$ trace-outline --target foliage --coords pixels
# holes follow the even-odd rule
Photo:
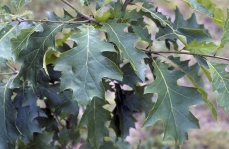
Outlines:
[[[220,45],[216,45],[202,23],[198,24],[194,12],[189,19],[184,19],[177,6],[175,10],[175,20],[173,21],[162,13],[150,2],[146,0],[128,0],[124,1],[98,0],[80,0],[81,5],[77,7],[65,0],[61,0],[77,12],[75,16],[64,10],[62,18],[51,12],[47,12],[47,19],[34,20],[28,11],[23,12],[22,7],[31,1],[29,0],[11,0],[12,6],[1,6],[0,15],[0,61],[14,71],[10,73],[2,72],[1,75],[8,75],[8,79],[1,79],[0,90],[0,115],[1,119],[0,126],[0,149],[16,148],[67,148],[71,146],[83,144],[80,148],[94,148],[98,149],[107,148],[130,148],[129,144],[123,140],[129,135],[130,128],[135,128],[136,119],[132,114],[139,113],[145,113],[146,117],[143,126],[152,126],[159,121],[163,120],[164,130],[164,139],[173,138],[178,145],[182,145],[184,141],[188,139],[188,130],[199,128],[198,119],[188,110],[193,105],[205,103],[212,113],[214,118],[217,119],[216,107],[208,99],[208,94],[203,85],[203,79],[199,72],[203,74],[212,85],[214,91],[218,92],[217,104],[224,107],[229,113],[228,93],[228,73],[225,69],[226,65],[221,61],[215,64],[214,59],[229,61],[227,58],[216,56],[218,50],[224,47],[229,40],[228,22],[229,18],[222,17],[224,13],[209,0],[205,1],[199,0],[184,0],[190,7],[208,17],[224,29]],[[178,85],[177,81],[185,76],[193,86]],[[154,51],[154,42],[160,42],[165,47],[158,51]],[[149,29],[153,26],[151,22],[157,27],[158,31],[155,36]],[[192,55],[192,58],[184,61],[180,59],[183,54]],[[115,96],[113,101],[105,95],[109,92],[113,92]],[[151,73],[154,79],[149,77],[147,71]],[[152,96],[156,96],[157,100],[152,100]],[[190,65],[191,60],[196,64]],[[108,102],[114,102],[113,106]]]

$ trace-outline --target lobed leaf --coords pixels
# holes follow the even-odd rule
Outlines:
[[[108,129],[104,126],[105,122],[110,120],[110,112],[104,109],[103,106],[107,103],[103,100],[98,98],[93,98],[93,99],[86,109],[79,124],[79,128],[86,126],[88,129],[88,134],[87,139],[88,139],[91,146],[96,149],[100,149],[99,148],[104,141],[104,137],[110,136],[109,135]]]
[[[118,67],[112,62],[108,59],[103,56],[102,52],[108,51],[115,52],[115,50],[111,44],[104,41],[98,38],[98,30],[91,26],[82,25],[79,29],[81,29],[81,32],[77,34],[73,34],[70,38],[77,43],[77,46],[72,49],[61,54],[55,65],[55,69],[63,72],[63,76],[61,78],[61,90],[69,89],[73,90],[73,99],[77,101],[81,105],[86,105],[92,98],[96,96],[102,98],[104,97],[104,88],[102,85],[102,78],[110,78],[118,80],[122,80],[122,74]]]
[[[140,79],[143,81],[145,80],[145,75],[144,70],[145,72],[146,68],[145,64],[142,64],[141,62],[146,56],[146,54],[140,50],[136,49],[134,46],[138,38],[133,34],[125,32],[124,33],[124,28],[128,27],[127,26],[127,24],[121,23],[116,23],[115,21],[111,21],[113,22],[104,23],[102,29],[103,30],[107,33],[108,37],[108,41],[115,43],[119,50],[120,55],[121,59],[128,59],[132,67]]]
[[[219,47],[219,49],[224,47],[227,42],[229,42],[229,9],[227,9],[227,18],[224,25],[222,38],[221,39],[221,43]]]
[[[19,138],[21,134],[18,129],[16,125],[16,120],[17,112],[13,106],[11,102],[12,91],[8,88],[10,81],[6,84],[1,83],[0,86],[0,120],[1,118],[0,125],[0,131],[1,129],[0,138],[0,148],[5,149],[9,147],[8,145],[11,144],[15,144],[17,139]]]
[[[223,9],[217,8],[217,5],[215,4],[210,0],[197,0],[197,2],[205,7],[214,14],[212,15],[214,16],[206,15],[211,18],[212,18],[215,23],[221,26],[225,25],[224,24],[224,14],[222,10]]]
[[[210,10],[203,5],[199,3],[195,0],[182,0],[185,2],[195,10],[212,18],[214,16],[212,12],[210,11],[212,10]]]
[[[210,35],[204,27],[203,25],[199,25],[196,20],[196,16],[193,14],[188,20],[184,20],[183,16],[182,15],[177,8],[175,11],[175,18],[174,22],[172,26],[167,26],[164,28],[159,27],[159,31],[156,35],[156,40],[164,40],[168,39],[173,41],[174,39],[178,39],[182,41],[182,43],[186,45],[188,44],[195,39],[199,42],[206,41],[210,40]],[[184,38],[185,36],[185,40]]]
[[[12,53],[10,43],[11,38],[15,37],[16,36],[16,32],[15,30],[16,26],[8,25],[4,25],[0,31],[0,57],[8,60],[11,60],[12,56]]]
[[[16,58],[21,64],[21,68],[16,80],[21,80],[25,81],[28,80],[33,84],[35,85],[37,81],[37,74],[42,67],[43,65],[43,58],[45,54],[45,53],[48,49],[49,48],[55,49],[55,38],[56,34],[62,30],[63,26],[63,24],[48,23],[42,25],[43,31],[41,32],[35,32],[36,27],[34,27],[27,29],[22,30],[19,35],[15,38],[11,40],[12,47],[13,47]]]
[[[15,10],[17,11],[23,6],[30,2],[32,0],[11,0],[11,3]]]
[[[224,107],[227,113],[229,113],[229,81],[228,72],[225,71],[225,69],[227,65],[223,64],[219,64],[211,62],[212,63],[208,62],[208,64],[210,68],[210,70],[213,75],[212,85],[213,91],[218,91],[217,102],[218,105]]]
[[[177,85],[177,80],[186,74],[182,72],[177,70],[169,70],[165,64],[158,62],[153,62],[154,69],[154,73],[156,77],[155,81],[147,86],[145,89],[145,93],[158,93],[158,98],[154,106],[151,110],[145,121],[144,126],[149,126],[155,124],[158,120],[162,120],[164,123],[165,131],[164,138],[166,139],[173,136],[177,143],[182,144],[184,140],[188,139],[187,133],[189,129],[199,128],[198,119],[195,118],[192,113],[188,110],[190,106],[197,104],[202,103],[201,93],[200,95],[195,88],[186,87],[182,87]]]
[[[214,43],[212,42],[206,43],[206,41],[201,41],[203,42],[198,43],[196,39],[195,39],[185,47],[185,50],[187,50],[191,52],[191,53],[200,54],[205,54],[214,53],[218,48],[218,46]]]

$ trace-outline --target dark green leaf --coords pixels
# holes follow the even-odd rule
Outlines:
[[[184,20],[183,16],[182,15],[177,8],[175,11],[175,20],[173,24],[174,25],[168,25],[164,28],[159,27],[159,31],[156,35],[156,39],[159,40],[163,40],[168,39],[172,40],[177,39],[182,40],[180,41],[186,45],[186,39],[188,44],[189,43],[195,39],[199,42],[205,41],[209,41],[210,39],[210,35],[204,27],[203,25],[200,25],[197,23],[195,14],[192,15],[188,20]]]
[[[211,101],[208,100],[208,95],[206,91],[204,89],[204,84],[201,76],[198,75],[199,70],[202,69],[203,69],[202,66],[197,63],[191,66],[188,65],[189,61],[180,61],[179,58],[177,58],[169,57],[169,59],[173,61],[179,68],[179,69],[185,73],[187,78],[188,78],[195,88],[197,88],[197,91],[202,94],[202,98],[203,98],[206,104],[211,111],[214,118],[217,120],[217,115],[218,117],[217,111],[214,105]]]
[[[49,48],[55,49],[55,39],[56,33],[60,32],[63,28],[63,24],[47,23],[42,25],[43,29],[44,29],[43,32],[32,32],[35,31],[33,27],[27,30],[22,30],[20,34],[16,38],[12,40],[13,49],[17,49],[14,51],[17,53],[16,56],[18,60],[21,64],[21,69],[16,79],[23,80],[28,80],[32,82],[35,86],[37,79],[37,74],[42,67],[43,65],[43,58],[45,53],[48,49]],[[25,41],[25,43],[23,39],[27,39]],[[16,48],[19,47],[21,48]]]
[[[111,122],[110,127],[113,128],[117,136],[118,137],[122,137],[120,138],[125,139],[129,134],[129,129],[132,128],[130,127],[135,128],[135,120],[132,115],[133,113],[142,111],[141,110],[141,105],[140,100],[141,100],[140,96],[136,94],[132,91],[123,91],[118,84],[117,86],[116,84],[116,99],[115,97],[116,106],[112,113],[113,113],[114,117],[113,115]]]
[[[87,107],[85,111],[79,124],[79,128],[84,127],[86,126],[88,129],[88,134],[87,138],[93,148],[98,149],[104,141],[104,137],[110,136],[109,135],[108,129],[104,126],[105,122],[110,120],[111,116],[110,117],[110,112],[104,109],[103,106],[107,103],[103,100],[98,98],[94,98],[91,102]]]
[[[108,38],[109,41],[115,43],[119,50],[121,59],[125,59],[129,60],[130,63],[136,73],[141,80],[144,81],[145,79],[145,75],[144,71],[146,70],[146,65],[141,63],[142,59],[146,57],[145,53],[140,50],[136,49],[134,46],[138,38],[133,34],[124,32],[124,28],[128,27],[127,26],[127,24],[120,23],[116,23],[114,20],[113,22],[105,23],[103,25],[102,30],[106,31]]]
[[[49,145],[49,141],[53,140],[52,139],[52,133],[42,132],[42,134],[34,134],[34,139],[27,144],[25,145],[24,143],[20,142],[19,141],[18,148],[19,149],[28,149],[26,148],[31,149],[54,149]]]
[[[11,102],[12,91],[8,88],[10,82],[9,82],[6,84],[1,83],[0,86],[0,120],[1,118],[0,125],[0,131],[1,129],[0,138],[0,148],[3,149],[7,149],[8,147],[8,143],[13,144],[15,144],[20,135],[19,131],[15,124],[16,124],[16,118],[17,112],[14,108]]]
[[[173,136],[177,143],[182,144],[187,138],[187,130],[192,129],[199,128],[198,120],[194,117],[190,111],[188,110],[190,106],[197,104],[202,103],[201,93],[200,95],[195,88],[182,87],[177,85],[177,80],[185,75],[183,72],[176,70],[169,70],[165,64],[153,61],[154,73],[156,77],[155,81],[147,86],[144,93],[158,93],[158,98],[155,104],[147,118],[143,126],[150,126],[155,124],[159,120],[163,120],[165,129],[165,134],[164,138],[166,139]]]
[[[124,65],[121,69],[124,74],[123,75],[123,79],[122,84],[126,84],[133,88],[135,88],[136,84],[142,82],[136,74],[130,64],[131,63],[128,63]]]
[[[122,76],[121,72],[115,64],[108,59],[102,56],[102,52],[107,51],[116,52],[112,45],[98,38],[98,31],[91,26],[86,26],[84,25],[80,27],[82,33],[74,34],[69,38],[79,44],[74,48],[61,54],[60,58],[56,61],[55,69],[63,72],[63,76],[61,78],[61,90],[69,89],[73,89],[73,99],[78,101],[79,105],[85,105],[95,96],[100,97],[104,97],[104,89],[102,85],[102,78],[106,78],[105,77],[114,79],[121,80]]]

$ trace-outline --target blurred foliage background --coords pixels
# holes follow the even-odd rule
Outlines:
[[[218,107],[218,112],[219,116],[217,121],[213,118],[209,109],[204,105],[198,105],[190,109],[196,117],[200,120],[200,125],[201,129],[197,130],[193,130],[189,131],[189,140],[184,143],[181,149],[228,149],[229,135],[229,117],[222,108]],[[136,123],[136,129],[130,129],[130,136],[127,137],[126,141],[130,142],[133,149],[175,149],[179,148],[175,143],[173,139],[163,141],[163,123],[159,122],[155,125],[153,127],[141,128],[145,115],[143,114],[136,114],[134,117],[140,121]],[[46,19],[45,12],[48,11],[53,11],[59,15],[62,15],[63,11],[63,8],[75,16],[75,12],[60,0],[32,0],[32,2],[25,6],[19,13],[21,13],[25,10],[29,10],[34,13],[30,16],[36,19]],[[190,8],[183,2],[180,0],[151,0],[157,6],[159,11],[169,16],[174,20],[174,14],[173,10],[178,6],[179,9],[186,19],[190,17],[194,11]],[[213,23],[210,19],[197,12],[194,13],[197,15],[198,23],[204,24],[212,36],[215,42],[219,43],[222,33],[222,28]],[[224,11],[226,18],[226,10],[229,6],[229,0],[212,0],[216,5]],[[205,88],[209,90],[209,97],[211,101],[215,102],[216,97],[216,93],[211,93],[211,86],[206,82]],[[223,49],[218,52],[219,56],[229,57],[229,50],[228,50],[229,45],[226,45]],[[3,64],[0,59],[0,73],[10,73],[11,71],[7,65]],[[78,0],[69,0],[69,2],[79,8],[79,4]],[[0,0],[1,4],[6,4],[10,6],[10,0]],[[7,78],[7,75],[0,75],[0,80]],[[17,67],[17,65],[10,62],[8,62],[8,65]]]

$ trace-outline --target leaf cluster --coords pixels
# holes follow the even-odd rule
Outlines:
[[[133,114],[144,113],[146,117],[143,126],[153,126],[157,121],[162,120],[164,125],[164,138],[174,138],[175,142],[180,145],[188,138],[188,130],[199,128],[198,120],[189,110],[191,106],[204,103],[208,106],[214,118],[217,119],[217,110],[208,97],[208,93],[204,88],[203,75],[212,86],[213,90],[218,92],[217,102],[218,106],[224,106],[226,111],[229,112],[229,91],[228,72],[225,71],[226,65],[222,63],[216,63],[207,57],[228,60],[229,59],[216,56],[217,52],[228,42],[229,36],[228,18],[223,18],[223,12],[213,3],[209,0],[205,1],[199,0],[184,0],[190,7],[208,17],[224,29],[220,45],[216,45],[202,23],[198,24],[194,12],[189,19],[184,19],[178,7],[174,11],[176,20],[172,21],[169,17],[158,11],[154,4],[146,0],[119,0],[115,1],[109,0],[80,0],[81,6],[77,7],[65,0],[61,0],[77,12],[75,16],[63,9],[64,16],[60,17],[53,12],[47,12],[47,19],[39,20],[33,20],[28,12],[20,13],[23,6],[30,2],[29,0],[11,0],[12,7],[2,6],[0,12],[0,61],[10,69],[12,73],[1,75],[7,75],[7,79],[2,79],[0,86],[0,149],[16,148],[69,148],[75,145],[83,144],[80,148],[94,148],[98,149],[107,148],[130,148],[129,144],[124,141],[129,134],[130,128],[135,128],[135,123],[139,119]],[[178,84],[178,79],[186,78],[190,83],[192,87]],[[161,50],[155,50],[153,43],[161,43]],[[192,55],[191,59],[183,60],[182,54]],[[155,35],[150,30],[154,26],[158,31]],[[107,97],[107,93],[114,94],[114,99]],[[156,101],[151,99],[157,97]],[[81,11],[80,7],[86,11]],[[190,65],[191,60],[194,64]]]

